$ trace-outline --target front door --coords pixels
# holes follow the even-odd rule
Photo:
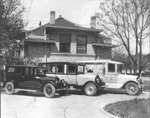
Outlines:
[[[42,85],[41,84],[40,80],[35,78],[34,77],[34,70],[35,72],[34,68],[31,68],[27,67],[26,69],[25,67],[24,74],[23,76],[22,74],[21,80],[22,80],[19,85],[20,85],[21,88],[28,89],[40,89]]]
[[[104,80],[106,84],[109,88],[114,88],[115,84],[116,86],[117,80],[116,67],[116,65],[114,64],[108,63],[107,66],[105,75]]]

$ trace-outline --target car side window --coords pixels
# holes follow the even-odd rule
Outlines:
[[[22,68],[18,67],[16,68],[15,69],[15,74],[17,75],[21,75],[22,73]]]
[[[84,74],[84,66],[78,66],[78,74]]]
[[[47,65],[48,71],[48,73],[55,73],[56,72],[55,65]]]
[[[33,68],[25,68],[25,75],[33,75],[34,73]]]
[[[14,74],[15,72],[15,68],[13,67],[9,67],[7,72],[9,73],[7,74]]]
[[[68,74],[76,74],[76,66],[74,65],[68,65]]]
[[[56,73],[61,73],[59,74],[64,73],[64,65],[57,65],[56,68]]]
[[[18,67],[14,68],[16,67],[9,67],[7,72],[9,73],[7,74],[14,75],[14,74],[17,75],[21,75],[22,73],[22,69]]]
[[[115,72],[115,64],[112,64],[108,63],[108,72]]]

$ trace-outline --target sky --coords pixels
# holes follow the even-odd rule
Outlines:
[[[50,19],[50,11],[55,11],[56,15],[56,18],[60,17],[58,16],[60,15],[66,19],[78,24],[82,26],[89,26],[90,22],[90,17],[95,14],[95,12],[99,11],[99,5],[101,0],[21,0],[23,1],[26,8],[26,13],[25,11],[24,18],[25,22],[29,21],[28,22],[28,27],[27,25],[26,29],[32,29],[38,27],[39,22],[41,21],[42,23],[42,25],[48,23]]]

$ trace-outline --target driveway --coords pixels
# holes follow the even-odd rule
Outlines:
[[[127,95],[122,91],[117,91],[112,93],[110,90],[106,90],[103,94],[92,97],[87,96],[79,93],[72,92],[65,96],[60,97],[60,96],[56,94],[55,98],[50,98],[52,99],[45,98],[43,94],[39,93],[27,93],[25,94],[17,93],[14,95],[6,95],[5,92],[1,92],[1,118],[101,118],[111,118],[111,116],[104,112],[103,108],[106,104],[118,101],[127,100],[137,98],[148,98],[149,96],[149,92],[143,92],[141,95],[137,96],[131,96]]]

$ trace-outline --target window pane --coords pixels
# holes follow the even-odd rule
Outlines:
[[[60,52],[70,52],[70,44],[60,44]]]
[[[70,44],[71,40],[71,38],[70,34],[60,34],[60,43],[65,43]]]
[[[117,68],[117,72],[122,73],[122,65],[119,65],[118,63]]]
[[[84,72],[84,66],[78,66],[78,74],[83,74]]]
[[[64,73],[64,65],[57,65],[56,72],[57,73]]]
[[[23,69],[20,68],[15,68],[15,73],[19,75],[21,74],[21,70]]]
[[[76,66],[72,65],[69,65],[68,68],[68,74],[75,74],[76,72]]]
[[[55,65],[49,65],[47,66],[48,70],[48,73],[55,73]]]
[[[115,64],[108,64],[108,72],[115,72]]]
[[[78,35],[77,38],[77,53],[86,53],[87,51],[87,37],[84,35]]]
[[[86,53],[87,51],[86,52],[87,47],[84,45],[77,45],[77,53]]]
[[[82,35],[78,35],[77,38],[77,43],[80,44],[87,44],[86,36]]]

